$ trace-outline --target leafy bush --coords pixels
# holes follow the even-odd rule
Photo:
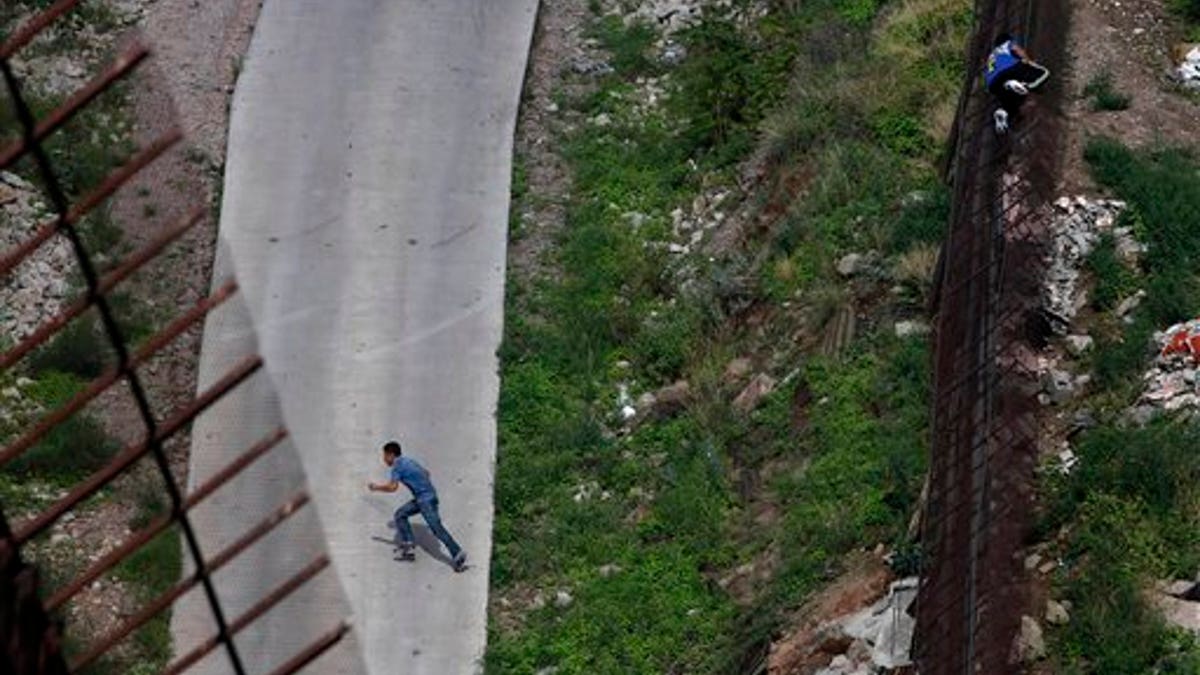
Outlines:
[[[93,320],[85,316],[72,322],[55,336],[49,343],[35,352],[30,361],[30,366],[35,374],[40,375],[49,371],[56,371],[73,374],[88,379],[98,376],[103,370],[109,358],[109,346],[102,338]]]
[[[930,146],[930,140],[926,135],[921,120],[914,115],[906,112],[891,110],[883,110],[873,118],[872,125],[876,138],[884,145],[897,154],[905,156],[914,156],[920,154]]]
[[[78,413],[53,429],[36,445],[8,466],[10,470],[23,474],[37,474],[52,478],[73,478],[101,467],[118,451],[119,445],[108,436],[99,422],[84,413]]]
[[[1111,72],[1103,71],[1093,77],[1085,87],[1083,91],[1084,96],[1092,98],[1092,109],[1096,111],[1119,111],[1128,109],[1132,101],[1131,96],[1119,92],[1115,89]]]
[[[681,91],[672,104],[689,122],[682,134],[690,146],[704,150],[720,150],[713,155],[716,165],[723,165],[744,155],[752,143],[755,126],[764,116],[771,105],[783,97],[795,47],[787,43],[757,44],[729,17],[717,10],[709,9],[698,24],[682,32],[680,38],[688,48],[688,57],[680,67],[677,76]]]

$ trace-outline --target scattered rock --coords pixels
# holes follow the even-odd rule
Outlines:
[[[1024,564],[1026,571],[1034,571],[1042,561],[1042,555],[1034,553],[1026,557]]]
[[[751,360],[746,357],[738,357],[729,362],[724,372],[725,378],[727,382],[731,382],[740,380],[749,374],[753,366]]]
[[[691,393],[690,384],[685,380],[680,380],[657,391],[653,396],[654,401],[649,408],[656,417],[663,418],[672,416],[682,411],[690,399]]]
[[[866,258],[864,255],[857,253],[851,253],[842,257],[836,264],[836,270],[841,276],[849,278],[859,274],[865,266]]]
[[[599,567],[598,571],[601,577],[606,578],[610,577],[621,572],[622,568],[615,564],[609,563]]]
[[[1112,232],[1117,218],[1126,207],[1124,202],[1109,200],[1091,200],[1081,196],[1076,198],[1062,197],[1055,204],[1055,212],[1051,223],[1052,239],[1047,261],[1042,301],[1044,312],[1050,321],[1052,331],[1059,335],[1066,335],[1076,314],[1085,302],[1080,285],[1081,271],[1086,259],[1105,232]],[[1124,239],[1118,238],[1118,248]],[[1125,238],[1133,238],[1127,232]]]
[[[1163,581],[1158,585],[1158,589],[1167,595],[1175,598],[1179,598],[1184,601],[1200,602],[1200,580],[1196,581],[1178,580],[1176,581]]]
[[[909,612],[917,594],[918,580],[915,576],[892,582],[887,595],[871,607],[852,616],[843,623],[845,632],[852,637],[862,640],[870,647],[871,660],[874,665],[884,669],[893,669],[909,665],[911,661],[910,650],[915,627],[915,618]]]
[[[775,388],[776,380],[766,373],[758,373],[733,401],[732,406],[741,413],[746,414],[752,411],[759,405],[763,398],[770,394]]]
[[[897,337],[902,338],[919,335],[924,335],[930,333],[930,327],[926,324],[922,322],[913,320],[914,321],[902,321],[896,322],[894,329]]]
[[[1050,368],[1041,375],[1042,391],[1046,394],[1049,403],[1057,405],[1069,400],[1074,394],[1076,390],[1076,381],[1070,373],[1059,369]]]
[[[1063,604],[1051,599],[1047,601],[1045,613],[1045,620],[1047,624],[1059,626],[1069,623],[1069,612]]]
[[[1092,349],[1094,345],[1094,338],[1087,335],[1068,335],[1064,341],[1067,351],[1073,356],[1078,357]]]
[[[1031,664],[1046,657],[1047,652],[1042,628],[1033,617],[1026,615],[1021,617],[1020,633],[1015,637],[1010,657],[1011,663]]]
[[[1120,302],[1114,311],[1115,315],[1119,318],[1124,318],[1140,305],[1147,293],[1143,290],[1138,290],[1135,294],[1124,299]]]
[[[683,61],[687,55],[687,51],[684,46],[673,41],[668,41],[663,47],[659,56],[659,60],[666,65],[671,66],[677,65]]]
[[[555,595],[554,603],[556,607],[563,608],[569,607],[573,602],[573,597],[567,590],[558,590]]]
[[[579,56],[572,60],[570,66],[573,71],[579,75],[594,76],[601,76],[609,74],[613,72],[612,66],[606,62],[591,59],[585,56]]]
[[[1185,600],[1165,594],[1160,591],[1152,594],[1153,603],[1162,613],[1165,620],[1173,625],[1196,634],[1200,636],[1200,602]]]

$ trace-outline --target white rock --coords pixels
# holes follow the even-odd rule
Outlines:
[[[567,590],[560,590],[556,592],[554,601],[556,606],[560,608],[565,608],[569,606],[573,603],[573,597]]]
[[[1092,349],[1094,345],[1094,338],[1088,335],[1070,335],[1065,338],[1064,342],[1067,350],[1070,354],[1077,357]]]
[[[606,578],[610,577],[622,571],[622,568],[618,565],[611,563],[600,566],[598,569],[600,576]]]
[[[897,321],[894,328],[896,336],[900,338],[905,338],[911,336],[928,334],[931,328],[926,324],[922,322],[913,320]]]
[[[1067,609],[1060,603],[1052,599],[1046,601],[1045,619],[1048,624],[1055,625],[1063,625],[1069,622],[1069,614]]]
[[[1021,625],[1019,634],[1015,637],[1012,652],[1012,662],[1030,664],[1045,657],[1047,652],[1044,636],[1041,627],[1035,619],[1026,615],[1021,617]]]
[[[851,253],[844,256],[837,262],[836,267],[837,272],[844,277],[851,277],[861,272],[865,259],[864,255],[857,253]]]

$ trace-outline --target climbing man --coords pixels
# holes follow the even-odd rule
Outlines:
[[[1049,77],[1049,71],[1039,64],[1035,63],[1011,35],[1003,31],[996,38],[987,62],[984,77],[985,85],[989,92],[997,99],[999,106],[994,113],[995,132],[1002,134],[1008,130],[1010,123],[1014,121],[1025,98],[1031,91],[1041,85]]]
[[[400,443],[390,440],[382,446],[383,463],[390,468],[390,480],[386,483],[368,482],[367,487],[370,492],[396,492],[402,483],[411,491],[413,498],[396,510],[394,515],[400,559],[410,561],[414,559],[414,537],[409,518],[420,513],[433,533],[448,549],[454,569],[460,572],[465,568],[466,554],[442,524],[438,509],[438,497],[427,470],[414,459],[403,457]]]

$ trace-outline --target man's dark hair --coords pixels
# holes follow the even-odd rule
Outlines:
[[[1007,32],[1001,32],[996,36],[993,47],[998,47],[1009,41],[1014,40],[1011,34]]]
[[[402,451],[400,443],[396,441],[390,441],[385,443],[382,449],[384,452],[398,457],[402,455]]]

